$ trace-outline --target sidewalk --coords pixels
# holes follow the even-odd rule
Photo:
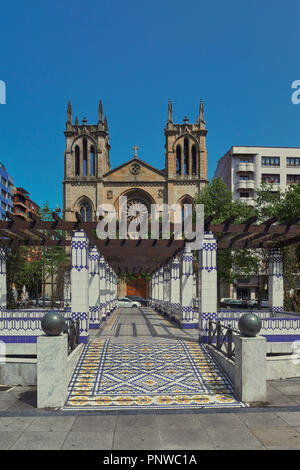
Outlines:
[[[0,449],[83,449],[107,450],[142,449],[146,450],[249,449],[300,449],[300,379],[290,379],[282,381],[272,381],[268,383],[268,405],[263,407],[219,410],[200,409],[196,410],[171,411],[125,412],[70,412],[39,410],[36,409],[36,390],[31,387],[16,387],[9,392],[0,391]]]

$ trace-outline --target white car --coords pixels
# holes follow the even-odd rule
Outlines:
[[[123,298],[118,299],[118,307],[121,308],[127,307],[131,308],[136,307],[141,307],[141,303],[137,301],[128,299],[127,297],[123,297]]]

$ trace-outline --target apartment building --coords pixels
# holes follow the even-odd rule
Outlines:
[[[13,195],[14,181],[12,177],[8,173],[4,165],[0,163],[0,214],[0,220],[6,220],[6,212],[13,212]]]
[[[300,148],[280,147],[263,147],[233,146],[229,150],[218,162],[217,168],[215,174],[215,178],[219,177],[223,178],[229,188],[233,193],[234,200],[239,200],[251,205],[255,205],[256,191],[263,182],[272,184],[272,188],[275,192],[279,190],[286,190],[290,184],[300,183]]]
[[[229,189],[232,191],[234,200],[241,201],[251,205],[255,205],[257,190],[263,182],[271,184],[273,192],[284,191],[292,184],[300,183],[300,148],[282,147],[263,147],[241,146],[233,146],[228,151],[218,162],[214,177],[221,177],[226,183]],[[245,277],[236,280],[233,284],[222,289],[222,296],[241,299],[253,299],[257,298],[258,287],[258,279]]]
[[[18,188],[14,188],[14,208],[13,213],[25,219],[29,218],[28,217],[30,212],[34,213],[38,213],[39,207],[30,197],[30,195],[28,191],[21,187],[16,187]]]

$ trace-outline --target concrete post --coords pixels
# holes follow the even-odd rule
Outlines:
[[[170,318],[180,320],[180,306],[181,308],[180,299],[180,265],[179,261],[177,257],[172,259],[170,266]]]
[[[281,255],[280,250],[275,249],[271,251],[271,255],[269,259],[269,266],[268,289],[268,293],[269,305],[272,311],[273,316],[282,313],[284,309],[284,290],[283,267],[283,260]]]
[[[240,400],[247,403],[256,402],[265,402],[267,397],[266,382],[267,373],[266,366],[266,338],[260,336],[256,337],[250,337],[234,336],[235,346],[235,390]]]
[[[99,288],[100,300],[99,304],[100,310],[99,314],[102,321],[105,321],[106,317],[106,265],[105,260],[103,256],[100,256],[99,263]]]
[[[72,319],[76,320],[80,319],[80,342],[87,343],[88,341],[89,292],[89,288],[88,253],[89,243],[84,231],[76,231],[72,237],[71,246],[71,303]]]
[[[198,328],[198,321],[194,320],[193,315],[193,255],[189,246],[186,245],[182,256],[181,289],[181,324],[182,328]]]
[[[100,327],[100,307],[99,274],[99,254],[97,248],[94,246],[90,246],[89,253],[89,328],[96,329]]]
[[[1,310],[6,309],[7,305],[7,290],[6,269],[6,251],[2,248],[0,248],[0,308]]]
[[[67,397],[68,385],[67,367],[68,349],[68,342],[66,333],[59,336],[47,336],[45,335],[37,337],[37,408],[43,408],[47,407],[52,408],[62,407],[65,403]]]
[[[208,338],[208,322],[211,318],[214,322],[217,318],[217,242],[212,233],[205,233],[203,241],[202,248],[199,252],[199,266],[198,271],[199,293],[199,319],[200,341],[206,343]]]

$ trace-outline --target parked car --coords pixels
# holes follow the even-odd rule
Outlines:
[[[250,308],[257,308],[258,306],[258,299],[254,299],[250,301]],[[266,300],[262,300],[261,303],[261,308],[269,308],[269,302]]]
[[[239,309],[248,309],[249,307],[249,301],[245,299],[231,299],[225,298],[227,299],[221,299],[220,306],[224,308]]]
[[[135,300],[132,300],[126,297],[124,297],[118,299],[118,307],[123,308],[128,308],[141,307],[141,303]]]
[[[53,306],[55,308],[59,308],[63,307],[63,301],[60,301],[58,300],[54,302],[49,298],[47,297],[43,298],[41,297],[36,301],[34,303],[35,306],[43,307],[45,304],[45,307],[49,307]]]
[[[43,307],[45,305],[47,307],[52,305],[52,300],[50,298],[46,297],[44,298],[40,297],[35,303],[36,306]]]
[[[129,295],[125,298],[127,298],[133,301],[137,301],[138,302],[142,304],[140,305],[145,305],[145,307],[148,303],[148,300],[143,298],[139,296],[133,295]]]

